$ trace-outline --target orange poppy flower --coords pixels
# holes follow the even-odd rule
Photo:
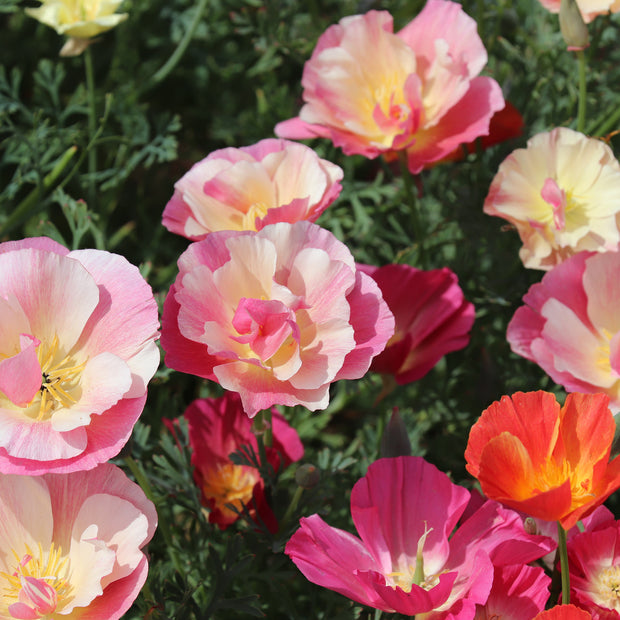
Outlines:
[[[534,620],[587,620],[592,618],[591,614],[587,611],[576,607],[573,605],[558,605],[535,616]]]
[[[609,397],[603,394],[569,394],[562,409],[552,393],[538,391],[504,396],[486,409],[471,430],[465,455],[468,471],[479,480],[483,491],[488,497],[534,517],[550,521],[559,521],[566,531],[588,514],[620,486],[620,456],[608,461],[616,424],[608,407]]]

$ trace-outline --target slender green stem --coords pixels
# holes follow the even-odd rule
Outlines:
[[[92,144],[97,128],[97,121],[94,75],[91,49],[89,45],[84,52],[84,57],[86,80],[88,103],[88,122],[89,142],[91,142],[91,147],[88,153],[88,171],[89,175],[88,184],[88,205],[91,210],[95,210],[96,204],[96,191],[95,176],[97,169],[97,159],[96,146]]]
[[[290,503],[284,515],[279,523],[279,532],[285,531],[287,526],[293,515],[298,505],[304,490],[302,486],[298,486],[295,491]]]
[[[593,136],[600,137],[605,135],[613,129],[614,129],[620,120],[620,105],[607,119],[603,120],[599,119],[593,124],[588,127],[587,134]]]
[[[408,202],[410,206],[411,214],[411,220],[414,236],[418,246],[419,261],[422,268],[426,268],[426,260],[424,244],[424,235],[421,224],[415,195],[413,185],[413,180],[408,167],[407,156],[406,150],[402,150],[397,153],[404,185],[405,193]]]
[[[586,63],[585,54],[583,50],[576,51],[578,64],[579,82],[578,118],[577,121],[577,131],[578,131],[583,133],[585,128],[586,108]]]
[[[147,87],[147,90],[165,79],[178,63],[181,59],[194,35],[200,21],[207,6],[208,0],[200,0],[191,23],[188,29],[175,50],[164,64],[152,77]]]
[[[4,235],[28,217],[38,199],[51,190],[57,180],[77,151],[77,146],[70,146],[63,154],[50,173],[45,176],[42,183],[33,189],[20,203],[13,211],[4,224],[0,229],[0,234]]]
[[[566,531],[558,521],[557,525],[558,531],[558,548],[560,559],[562,590],[562,604],[570,604],[570,582],[568,562],[567,543],[567,536]]]
[[[158,528],[161,532],[164,538],[168,552],[176,570],[183,575],[184,570],[182,562],[173,544],[171,532],[169,525],[165,518],[162,511],[158,511]],[[136,481],[142,489],[149,500],[157,506],[154,496],[152,488],[143,470],[131,456],[124,457],[125,463],[135,477]]]

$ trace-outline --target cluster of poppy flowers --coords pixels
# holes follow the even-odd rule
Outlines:
[[[168,367],[217,382],[229,391],[223,398],[197,400],[186,410],[196,478],[212,522],[226,529],[244,512],[273,531],[278,527],[256,468],[232,463],[229,453],[256,445],[250,418],[270,409],[272,441],[264,456],[275,471],[303,458],[302,442],[274,405],[326,408],[333,381],[361,378],[368,370],[391,374],[400,384],[422,378],[445,353],[467,346],[475,312],[448,268],[425,271],[406,265],[358,266],[347,247],[315,222],[339,195],[343,170],[288,138],[326,137],[347,153],[392,159],[402,152],[412,174],[458,154],[459,147],[489,133],[505,104],[498,83],[479,74],[488,59],[474,22],[456,2],[429,0],[422,13],[396,34],[389,13],[379,10],[345,18],[322,34],[303,74],[304,104],[299,116],[276,126],[277,139],[211,153],[179,180],[163,214],[163,225],[193,242],[178,260],[179,273],[164,303],[161,339]],[[513,350],[538,364],[570,392],[563,408],[546,392],[517,393],[489,406],[472,429],[464,458],[487,498],[476,497],[419,457],[380,458],[352,490],[350,510],[360,538],[329,526],[316,514],[303,519],[285,550],[307,579],[373,608],[429,618],[552,617],[612,617],[618,611],[616,542],[619,525],[600,504],[620,486],[620,460],[610,458],[615,412],[620,410],[619,261],[620,166],[606,144],[560,127],[534,137],[502,164],[483,207],[485,212],[508,219],[521,235],[524,266],[549,271],[525,296],[507,331]],[[119,453],[143,408],[147,385],[159,363],[157,307],[146,281],[120,256],[97,250],[70,251],[47,238],[0,243],[0,516],[7,534],[2,540],[0,616],[35,619],[57,613],[69,618],[117,619],[127,610],[146,579],[147,561],[141,549],[153,535],[157,518],[153,504],[108,460]],[[565,604],[547,612],[549,580],[543,568],[530,563],[546,558],[557,546],[547,522],[558,522],[567,535],[571,596],[581,609]],[[57,0],[44,2],[37,15],[50,21]],[[89,29],[66,33],[88,39]]]

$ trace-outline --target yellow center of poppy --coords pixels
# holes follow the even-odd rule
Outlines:
[[[581,506],[591,501],[594,496],[591,487],[591,472],[586,472],[579,468],[574,469],[568,461],[556,461],[552,457],[543,464],[534,477],[531,483],[534,492],[542,493],[561,486],[567,479],[570,483],[573,509]],[[527,490],[525,497],[530,494]]]
[[[425,529],[418,541],[416,553],[416,560],[415,565],[409,565],[406,570],[398,569],[386,575],[391,578],[393,587],[399,587],[405,592],[410,592],[413,586],[416,585],[428,591],[438,585],[440,580],[440,576],[443,572],[435,574],[425,575],[424,568],[423,549],[427,536],[432,532],[433,528],[428,528],[425,521]]]
[[[205,476],[203,487],[204,496],[215,501],[215,507],[229,517],[236,517],[238,512],[242,512],[245,505],[249,504],[252,498],[254,487],[259,478],[258,470],[231,463],[225,463],[209,470]]]
[[[260,220],[264,218],[270,208],[265,203],[261,202],[256,202],[251,205],[243,216],[242,223],[242,230],[257,230],[256,223],[257,218]]]
[[[26,546],[26,554],[21,557],[13,550],[14,563],[12,572],[0,572],[0,616],[4,618],[22,618],[26,617],[51,618],[58,607],[66,602],[72,595],[72,587],[68,580],[70,569],[69,559],[63,555],[61,548],[52,543],[50,549],[44,552],[40,542],[36,552]],[[24,615],[24,611],[30,610],[31,616]]]
[[[37,355],[42,373],[42,379],[41,388],[29,405],[29,408],[33,406],[37,421],[47,419],[57,409],[63,407],[69,407],[75,404],[79,398],[80,392],[79,386],[81,373],[86,365],[86,360],[78,365],[72,356],[62,354],[59,350],[58,339],[56,335],[51,344],[41,343],[37,350]]]

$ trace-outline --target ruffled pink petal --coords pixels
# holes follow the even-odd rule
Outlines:
[[[442,40],[448,43],[450,56],[466,64],[469,77],[474,77],[482,70],[487,61],[487,54],[483,44],[477,32],[477,25],[474,19],[465,14],[460,4],[441,0],[429,0],[419,15],[397,33],[416,53],[417,57],[423,57],[428,64],[435,58],[437,41]]]
[[[373,357],[382,351],[389,339],[394,334],[394,317],[388,306],[383,299],[379,288],[373,280],[365,274],[358,271],[356,275],[356,285],[347,297],[351,310],[350,322],[354,329],[355,337],[355,348],[347,354],[342,367],[336,376],[336,380],[345,379],[356,379],[362,377],[368,370]]]
[[[446,113],[437,125],[418,133],[415,144],[407,150],[409,170],[414,174],[419,173],[427,163],[437,161],[447,156],[460,144],[469,142],[482,135],[488,135],[490,120],[494,113],[504,107],[505,103],[499,85],[493,79],[485,77],[478,77],[471,80],[469,89],[459,102]]]
[[[165,352],[165,361],[166,365],[179,371],[214,380],[213,367],[222,361],[210,355],[203,343],[189,339],[182,335],[178,323],[180,307],[179,303],[175,298],[176,288],[173,284],[165,300],[163,309],[161,345]]]
[[[213,370],[218,382],[226,389],[238,392],[242,399],[244,409],[248,416],[254,417],[258,411],[268,408],[276,404],[287,406],[293,406],[300,404],[312,411],[326,408],[329,402],[329,383],[313,389],[296,389],[289,383],[276,380],[270,372],[260,367],[242,362],[233,362],[216,366]]]

